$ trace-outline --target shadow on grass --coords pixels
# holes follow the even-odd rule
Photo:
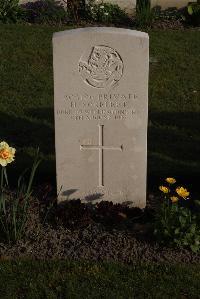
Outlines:
[[[0,118],[1,138],[14,145],[18,148],[26,148],[30,147],[35,148],[39,147],[42,153],[46,155],[50,154],[54,154],[54,132],[52,120],[51,109],[38,109],[33,112],[28,110],[27,117],[17,117],[10,114],[0,113]],[[50,121],[51,119],[51,123],[46,121],[48,117]]]
[[[39,167],[36,178],[36,182],[40,182],[49,181],[55,184],[55,152],[54,137],[53,116],[52,109],[48,108],[36,109],[27,111],[27,116],[19,118],[14,115],[8,114],[1,112],[0,115],[0,122],[1,140],[8,142],[12,146],[16,148],[16,156],[15,163],[12,163],[12,165],[8,165],[8,170],[9,176],[15,184],[19,176],[25,168],[31,167],[33,162],[34,156],[38,147],[40,151],[40,155],[42,159],[42,162]]]
[[[188,112],[162,112],[158,113],[149,113],[149,120],[148,143],[148,172],[149,184],[152,185],[154,181],[167,176],[175,176],[185,183],[193,186],[191,187],[197,187],[199,182],[200,166],[200,113]]]

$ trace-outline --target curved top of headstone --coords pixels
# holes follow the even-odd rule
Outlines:
[[[122,34],[130,35],[136,37],[149,38],[149,36],[147,33],[135,30],[127,29],[112,27],[88,27],[84,28],[73,29],[57,32],[53,34],[53,38],[57,38],[62,37],[66,35],[76,34],[91,33],[96,32],[94,33],[99,33],[118,34]]]

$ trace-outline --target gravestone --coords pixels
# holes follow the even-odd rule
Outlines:
[[[112,28],[98,28],[76,29],[55,33],[53,39],[54,64],[55,122],[57,180],[57,187],[59,195],[59,200],[75,199],[79,198],[84,201],[95,203],[102,200],[112,201],[116,203],[128,203],[135,206],[144,207],[146,203],[147,138],[148,90],[149,46],[148,34],[132,30]]]

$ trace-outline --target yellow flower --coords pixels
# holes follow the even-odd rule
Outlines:
[[[7,143],[3,141],[4,142],[0,142],[0,165],[4,167],[9,163],[13,162],[14,160],[15,152],[16,152],[15,148],[10,147]]]
[[[186,188],[181,187],[177,187],[179,188],[176,188],[176,191],[179,196],[185,199],[190,195],[190,191],[189,193]]]
[[[164,186],[160,186],[159,188],[161,192],[162,191],[164,193],[169,193],[170,191],[170,189],[169,188]]]
[[[170,198],[172,202],[173,203],[174,203],[178,202],[179,198],[175,196],[174,196],[170,197]]]
[[[166,182],[169,182],[167,183],[172,184],[176,183],[176,179],[172,178],[166,178]]]

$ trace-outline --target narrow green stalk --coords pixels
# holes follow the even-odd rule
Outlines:
[[[3,184],[4,186],[3,182],[4,184],[3,179],[4,175],[3,168],[2,166],[1,171],[1,193],[3,190]]]
[[[5,182],[7,186],[9,186],[7,174],[6,167],[3,167],[3,173],[5,178]]]
[[[11,194],[5,189],[9,187],[6,167],[2,167],[1,171],[0,186],[0,226],[2,231],[5,235],[8,242],[10,245],[10,242],[15,242],[21,238],[27,221],[27,215],[30,197],[32,193],[32,186],[36,171],[41,161],[38,157],[39,157],[39,150],[38,148],[30,173],[28,182],[26,185],[24,176],[27,171],[27,168],[18,179],[17,188],[16,192]],[[7,197],[10,196],[10,198]]]
[[[36,157],[35,157],[31,172],[28,185],[26,193],[26,195],[28,198],[31,194],[31,190],[33,181],[35,174],[36,171],[38,167],[41,162],[42,161],[38,159],[39,153],[39,147],[37,150]]]

